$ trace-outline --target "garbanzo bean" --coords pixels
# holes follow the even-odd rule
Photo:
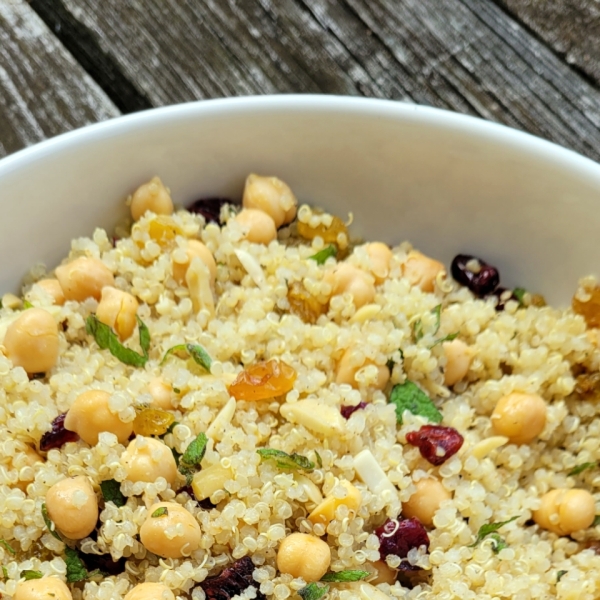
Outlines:
[[[66,264],[56,267],[55,274],[63,291],[66,300],[73,300],[81,302],[91,297],[100,300],[102,289],[107,286],[114,286],[114,276],[108,267],[99,259],[87,257],[80,257]]]
[[[192,514],[179,504],[171,502],[159,502],[149,508],[148,516],[140,528],[140,540],[147,550],[164,558],[179,558],[183,556],[188,556],[200,546],[201,536],[201,530],[199,524]]]
[[[591,526],[595,518],[596,510],[594,498],[588,491],[581,489],[554,489],[542,496],[540,509],[533,511],[533,518],[538,525],[561,536],[566,536]]]
[[[277,555],[277,566],[280,572],[291,575],[296,578],[301,577],[307,582],[319,581],[328,570],[331,562],[331,551],[329,546],[326,542],[315,536],[298,532],[288,535],[281,543]]]
[[[8,357],[15,367],[19,366],[29,373],[45,373],[54,367],[58,359],[59,349],[58,327],[53,317],[46,310],[39,308],[31,308],[24,311],[7,329],[3,343]]]
[[[355,378],[358,371],[365,366],[375,364],[370,359],[366,359],[360,364],[356,364],[355,353],[355,348],[349,348],[343,354],[337,366],[336,381],[337,384],[348,384],[355,388],[359,387],[358,383]],[[380,390],[384,389],[388,382],[390,377],[390,372],[387,366],[383,365],[379,365],[377,379],[373,386]]]
[[[161,377],[156,377],[151,380],[148,385],[148,391],[152,398],[152,407],[164,410],[168,410],[173,408],[172,402],[173,394],[173,389],[171,385],[163,380]]]
[[[43,289],[45,293],[53,299],[55,305],[63,305],[65,301],[64,293],[60,284],[58,280],[53,278],[48,278],[37,281],[36,284]]]
[[[176,463],[170,448],[160,441],[149,437],[137,436],[130,443],[121,457],[121,462],[127,473],[127,479],[133,482],[155,482],[158,477],[163,477],[172,488],[179,477]]]
[[[292,221],[296,217],[297,200],[288,185],[276,177],[266,177],[250,174],[246,180],[243,196],[243,208],[258,209],[268,214],[273,220],[277,228]]]
[[[148,210],[159,215],[171,215],[174,210],[173,203],[169,191],[164,185],[159,177],[154,177],[148,182],[140,186],[133,194],[130,207],[132,218],[137,222]]]
[[[473,359],[473,350],[465,343],[457,338],[453,340],[443,343],[443,351],[446,358],[446,365],[444,371],[444,382],[446,386],[451,387],[464,378],[468,372]]]
[[[354,303],[357,309],[368,303],[372,302],[375,296],[375,289],[372,277],[368,274],[356,267],[346,263],[342,263],[326,274],[325,279],[332,287],[332,296],[348,293],[352,295]]]
[[[508,437],[510,442],[516,444],[525,444],[531,442],[543,431],[546,421],[546,404],[540,395],[514,392],[499,400],[491,416],[492,426],[496,434]]]
[[[244,232],[244,239],[248,240],[249,242],[266,245],[277,238],[277,232],[275,223],[271,216],[260,210],[243,208],[234,219],[241,225]]]
[[[366,245],[367,252],[370,259],[370,270],[374,277],[377,284],[381,284],[389,275],[391,262],[393,255],[392,251],[386,244],[379,242],[374,242]]]
[[[175,600],[175,597],[172,591],[166,586],[164,584],[151,582],[145,582],[137,585],[125,595],[124,600]]]
[[[411,285],[420,287],[423,292],[434,292],[435,281],[439,273],[445,271],[445,266],[440,262],[424,255],[417,251],[411,251],[408,255],[406,262],[403,265],[403,275],[408,280]]]
[[[16,590],[13,596],[13,600],[72,600],[72,595],[69,589],[65,583],[58,579],[53,577],[42,577],[44,578],[25,581],[21,581],[17,586]]]
[[[442,484],[438,479],[432,477],[428,477],[415,482],[416,491],[411,496],[407,502],[403,503],[402,508],[402,516],[408,518],[416,517],[421,523],[430,528],[433,524],[433,519],[442,502],[451,498],[451,494]]]
[[[46,493],[46,505],[49,516],[58,530],[68,538],[76,540],[85,538],[94,530],[98,519],[98,503],[96,495],[88,478],[83,476],[64,479],[52,486]]]
[[[66,429],[76,432],[85,442],[93,446],[98,443],[99,434],[103,432],[110,432],[117,436],[119,443],[124,444],[130,436],[133,430],[132,422],[127,423],[123,422],[116,413],[112,412],[109,407],[110,393],[100,390],[90,390],[81,394],[75,399],[65,418],[64,424]]]
[[[188,240],[186,251],[187,260],[183,263],[172,261],[172,267],[173,277],[178,283],[182,284],[185,280],[186,274],[192,260],[197,256],[205,264],[209,271],[212,285],[214,285],[216,274],[216,263],[212,254],[205,244],[197,240]]]
[[[110,286],[107,286],[102,289],[100,302],[99,302],[96,313],[97,318],[103,323],[114,329],[122,342],[127,339],[133,334],[137,321],[137,312],[139,305],[135,297],[129,293]]]
[[[377,585],[381,583],[386,583],[393,586],[396,581],[398,575],[398,571],[389,567],[385,561],[381,560],[374,562],[373,565],[377,571],[377,577],[369,581],[373,585]]]

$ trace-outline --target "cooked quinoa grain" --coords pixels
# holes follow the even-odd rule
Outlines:
[[[379,240],[357,245],[341,218],[298,203],[290,187],[277,178],[250,175],[241,206],[219,200],[220,221],[207,223],[200,212],[175,209],[168,188],[157,178],[139,187],[129,200],[134,223],[114,242],[104,230],[72,241],[70,253],[54,272],[35,271],[38,283],[24,289],[21,298],[5,293],[0,315],[0,595],[26,600],[51,591],[57,598],[80,600],[243,598],[296,599],[327,585],[330,600],[548,598],[598,600],[600,594],[600,381],[600,288],[593,278],[582,279],[571,308],[557,311],[526,290],[495,290],[481,298],[450,278],[451,268],[405,244],[390,248]],[[500,275],[482,259],[469,257],[469,274],[484,267]]]

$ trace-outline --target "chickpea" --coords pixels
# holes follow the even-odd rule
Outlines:
[[[148,182],[142,185],[133,193],[130,207],[132,218],[137,222],[148,210],[158,215],[171,215],[175,209],[169,191],[164,185],[159,177],[154,177]]]
[[[446,366],[444,372],[444,381],[446,386],[451,387],[464,378],[468,372],[473,359],[473,350],[465,343],[457,338],[453,340],[443,343],[443,351],[446,358]]]
[[[72,595],[69,589],[65,583],[58,579],[53,577],[43,577],[43,578],[19,582],[12,598],[14,600],[72,600]]]
[[[262,211],[255,209],[248,209],[244,208],[234,219],[241,224],[244,231],[244,237],[242,238],[254,243],[267,245],[278,237],[275,223],[270,215]]]
[[[44,373],[52,369],[58,360],[59,346],[58,327],[53,317],[46,310],[39,308],[31,308],[26,310],[7,328],[3,344],[5,348],[7,357],[11,360],[15,367],[19,366],[29,373]]]
[[[95,258],[80,257],[67,264],[59,266],[55,269],[55,273],[62,289],[66,300],[73,300],[82,302],[88,298],[92,297],[99,301],[102,289],[107,286],[114,286],[114,278],[112,273],[108,267],[100,260]]]
[[[431,477],[422,479],[415,483],[416,490],[411,496],[408,501],[402,505],[402,516],[409,518],[416,517],[424,525],[428,527],[433,526],[433,518],[443,502],[451,498],[451,494],[442,484],[438,479]]]
[[[281,542],[276,558],[279,571],[285,574],[289,574],[296,578],[301,577],[307,582],[319,581],[328,570],[331,562],[331,550],[327,543],[315,536],[297,532],[289,535]]]
[[[374,242],[366,245],[367,252],[369,256],[371,265],[371,272],[375,278],[376,283],[380,284],[388,277],[393,256],[391,249],[386,244],[379,242]]]
[[[46,493],[46,505],[49,516],[58,530],[68,538],[75,540],[86,538],[95,528],[98,518],[98,503],[96,495],[88,478],[84,476],[64,479],[52,486]]]
[[[163,584],[159,583],[145,582],[147,583],[138,584],[126,594],[124,600],[175,600],[175,597],[173,593],[168,587]]]
[[[561,536],[566,536],[591,526],[595,518],[596,510],[594,498],[588,491],[581,489],[555,489],[542,496],[540,508],[533,512],[533,518],[538,525]]]
[[[373,282],[373,278],[368,274],[354,266],[349,264],[343,263],[336,267],[325,276],[326,281],[332,285],[332,296],[348,293],[352,295],[354,303],[357,309],[368,303],[372,302],[375,296],[375,288]]]
[[[148,391],[152,398],[152,407],[164,410],[168,410],[173,408],[172,402],[173,390],[172,386],[164,381],[160,376],[152,379],[148,385]]]
[[[337,384],[348,384],[355,388],[359,387],[355,377],[358,371],[365,366],[375,364],[370,359],[366,359],[362,364],[357,364],[354,356],[355,350],[349,347],[342,356],[337,366],[336,381]],[[380,390],[384,389],[388,382],[390,377],[390,372],[387,366],[383,365],[378,365],[378,377],[373,387]]]
[[[179,504],[172,502],[159,502],[150,507],[148,516],[140,528],[140,540],[147,550],[164,558],[178,558],[189,555],[199,548],[201,540],[201,530],[199,524],[192,514]],[[160,509],[166,509],[166,513],[161,516],[152,517]]]
[[[543,431],[546,421],[546,404],[539,395],[516,392],[512,392],[499,400],[491,416],[492,427],[497,435],[508,437],[510,442],[519,445],[531,442]]]
[[[64,293],[60,284],[58,280],[53,278],[44,279],[40,280],[35,284],[42,288],[47,295],[51,297],[56,305],[63,305],[65,301]]]
[[[266,177],[250,174],[246,180],[243,196],[243,207],[250,209],[257,209],[269,214],[275,223],[276,229],[290,222],[296,217],[297,204],[297,200],[287,184],[275,177]]]
[[[65,418],[64,425],[67,430],[76,432],[85,442],[92,446],[97,445],[100,432],[109,432],[116,435],[119,443],[124,444],[130,436],[133,430],[133,424],[123,422],[116,413],[112,412],[109,407],[110,393],[100,390],[90,390],[79,395],[74,401]]]
[[[180,285],[185,281],[185,277],[192,260],[197,256],[207,267],[210,274],[211,284],[214,285],[216,274],[216,264],[213,256],[209,249],[201,242],[197,240],[188,240],[186,252],[187,258],[185,263],[172,262],[173,277]]]
[[[137,312],[139,305],[135,297],[129,293],[110,286],[107,286],[102,289],[100,301],[97,308],[96,315],[101,322],[113,328],[122,342],[127,339],[133,334],[137,321]]]
[[[403,273],[411,285],[418,286],[423,292],[433,292],[436,278],[440,272],[445,272],[445,266],[440,262],[428,257],[417,251],[411,251],[408,255],[407,259],[403,266]]]
[[[170,448],[160,441],[153,438],[138,436],[128,444],[129,445],[121,457],[121,462],[127,473],[127,479],[133,482],[155,482],[158,477],[163,477],[172,488],[175,484],[179,477],[176,463]]]
[[[398,571],[389,567],[385,561],[380,560],[373,563],[373,565],[377,571],[377,577],[369,582],[373,585],[377,585],[381,583],[386,583],[393,586],[397,579]]]

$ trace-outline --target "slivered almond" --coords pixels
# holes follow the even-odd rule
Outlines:
[[[508,443],[509,438],[502,436],[491,436],[493,437],[486,438],[475,444],[471,450],[471,455],[478,459],[482,459],[496,449]]]
[[[345,422],[338,409],[314,399],[306,399],[293,403],[287,403],[282,405],[280,409],[281,415],[287,420],[291,422],[300,424],[314,432],[327,436],[339,435],[344,430]]]

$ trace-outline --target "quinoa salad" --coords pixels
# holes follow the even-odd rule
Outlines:
[[[129,195],[130,222],[109,233],[98,228],[91,237],[72,240],[69,255],[52,271],[35,266],[18,295],[4,294],[0,311],[0,597],[18,600],[208,600],[257,599],[282,600],[490,599],[494,598],[600,600],[600,287],[592,276],[581,280],[568,310],[553,309],[531,290],[502,288],[498,270],[481,258],[459,253],[448,266],[404,243],[391,248],[378,239],[367,243],[349,237],[350,216],[330,214],[299,202],[288,185],[275,177],[248,176],[241,203],[221,198],[202,198],[184,209],[157,176]]]

